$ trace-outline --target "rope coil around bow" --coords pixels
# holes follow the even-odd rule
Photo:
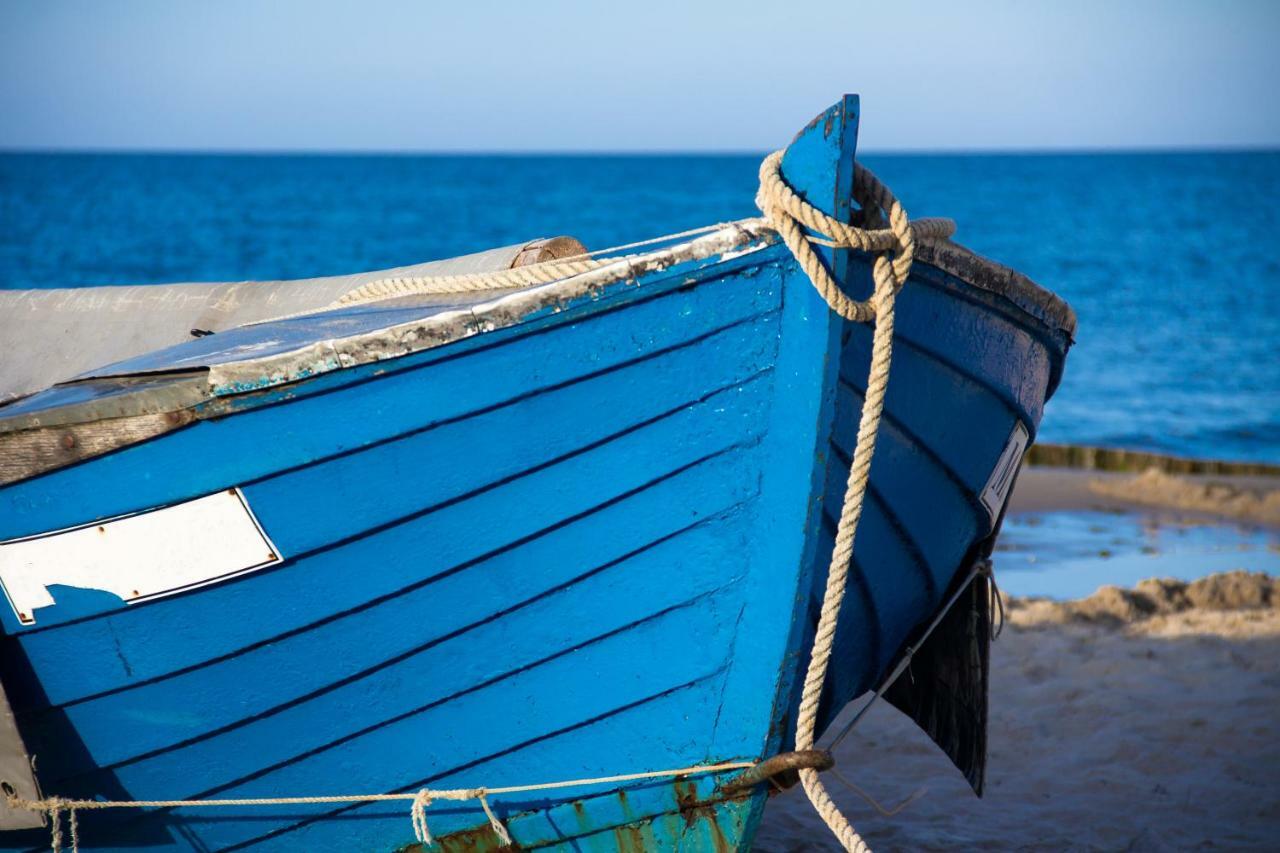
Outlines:
[[[795,746],[797,751],[814,749],[817,714],[833,648],[840,610],[847,587],[854,543],[864,501],[889,378],[896,295],[909,276],[918,239],[949,237],[956,228],[951,220],[921,220],[912,224],[899,201],[869,170],[856,163],[853,197],[861,206],[863,228],[836,220],[806,202],[788,185],[781,172],[782,151],[767,156],[761,165],[757,204],[830,308],[848,321],[874,324],[869,372],[855,448],[838,523],[820,613],[800,701]],[[805,229],[825,234],[828,240],[816,240],[829,246],[875,253],[873,265],[874,292],[868,301],[853,300],[840,287],[811,244],[816,241]],[[870,849],[832,800],[814,767],[799,769],[800,780],[811,803],[846,850],[868,853]],[[889,227],[877,228],[883,215]]]
[[[804,232],[806,228],[828,237],[817,241],[835,248],[843,248],[877,254],[872,268],[877,288],[891,284],[895,294],[906,281],[913,263],[917,239],[945,239],[955,234],[955,223],[949,219],[922,219],[912,222],[896,197],[871,171],[856,162],[853,195],[862,208],[864,226],[879,225],[882,214],[887,220],[888,228],[861,227],[840,222],[802,199],[786,181],[781,172],[783,150],[765,157],[759,169],[759,187],[756,203],[832,310],[852,322],[869,322],[876,316],[875,297],[867,301],[855,301],[841,289],[813,247],[814,239]]]

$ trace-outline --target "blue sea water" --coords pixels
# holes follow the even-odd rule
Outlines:
[[[895,190],[913,215],[946,215],[958,220],[960,242],[1019,269],[1071,301],[1079,316],[1078,340],[1063,385],[1046,413],[1041,439],[1232,459],[1280,461],[1280,152],[1170,154],[869,156],[863,159]],[[0,289],[310,276],[388,267],[556,234],[569,234],[600,247],[752,214],[757,156],[273,156],[0,154]]]
[[[1128,513],[1093,511],[1063,511],[1048,513],[1013,513],[1004,520],[994,560],[1001,588],[1009,594],[1067,599],[1088,596],[1106,583],[1130,588],[1145,578],[1158,577],[1190,581],[1218,572],[1243,570],[1280,576],[1280,530],[1249,523],[1208,523],[1203,519],[1181,517],[1174,511],[1153,509]]]

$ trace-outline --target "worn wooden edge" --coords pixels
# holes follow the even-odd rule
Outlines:
[[[916,259],[956,277],[977,288],[1002,296],[1023,311],[1053,329],[1063,331],[1069,338],[1074,338],[1077,322],[1075,312],[1065,300],[1013,269],[984,257],[957,243],[947,240],[926,240],[917,244]]]
[[[635,286],[640,278],[661,272],[679,263],[710,261],[710,266],[774,244],[777,235],[763,219],[742,220],[692,240],[545,285],[505,292],[486,302],[348,337],[320,340],[288,352],[211,366],[205,371],[188,372],[170,382],[139,384],[139,390],[11,418],[0,417],[0,486],[139,442],[218,412],[196,408],[210,400],[280,386],[351,367],[392,359],[440,347],[476,335],[512,326],[538,314],[561,312],[581,298],[598,298],[609,285]],[[1076,315],[1064,301],[1021,274],[948,241],[928,241],[918,247],[920,260],[979,288],[1002,296],[1037,320],[1072,334]],[[561,257],[579,253],[582,245],[570,237],[534,241],[525,248],[533,258],[552,252]],[[76,380],[87,383],[120,383],[124,377]],[[139,373],[139,378],[155,380],[163,376]]]
[[[641,278],[662,272],[680,263],[723,260],[726,253],[753,245],[760,249],[774,242],[774,234],[762,220],[747,220],[680,244],[636,258],[625,259],[556,282],[502,293],[490,301],[347,337],[318,341],[285,353],[210,366],[208,379],[216,397],[276,386],[336,370],[381,361],[428,350],[478,334],[512,326],[532,316],[563,311],[579,299],[599,298],[608,286],[635,287]]]
[[[687,262],[705,262],[697,272],[772,244],[776,236],[762,220],[748,220],[642,257],[625,260],[549,284],[512,291],[471,307],[440,312],[425,318],[338,339],[321,340],[284,353],[210,367],[197,379],[184,379],[181,391],[167,393],[191,395],[180,405],[168,406],[155,388],[115,397],[113,413],[122,415],[106,419],[97,403],[83,403],[8,420],[0,417],[0,485],[19,481],[159,435],[198,420],[225,414],[224,408],[207,405],[212,400],[272,388],[344,369],[426,351],[479,334],[512,326],[544,313],[558,313],[585,299],[599,299],[607,286],[637,287],[639,280]],[[78,380],[87,384],[119,381],[120,377]]]
[[[164,413],[143,414],[97,420],[81,424],[40,427],[0,436],[0,484],[7,484],[146,440],[190,423],[196,419],[195,409],[188,408]]]
[[[141,379],[130,377],[107,377],[76,381],[76,385],[90,385],[103,391],[102,396],[84,401],[52,406],[27,414],[0,419],[0,439],[6,434],[39,428],[66,426],[94,421],[173,412],[192,407],[208,399],[210,395],[206,369],[149,376]],[[61,387],[72,383],[62,383]]]

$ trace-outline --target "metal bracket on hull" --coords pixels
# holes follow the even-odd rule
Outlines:
[[[760,783],[771,781],[780,788],[790,788],[799,782],[798,770],[809,768],[825,771],[834,767],[834,759],[829,751],[817,749],[787,752],[775,755],[744,771],[740,776],[723,784],[721,788],[722,792],[729,795],[742,792]]]
[[[971,567],[913,641],[904,645],[884,679],[841,730],[827,741],[826,750],[834,751],[871,709],[872,705],[882,697],[917,723],[965,775],[975,793],[981,796],[985,781],[988,705],[989,651],[995,629],[991,609],[1000,602],[994,584],[989,553],[994,542],[994,534],[977,547],[986,556],[968,563]],[[905,681],[899,677],[910,668],[913,676]]]
[[[15,720],[2,687],[0,687],[0,831],[39,828],[44,826],[43,815],[26,809],[13,809],[8,804],[8,798],[12,796],[28,800],[39,800],[41,796],[35,777],[32,764],[17,728]]]
[[[939,615],[934,630],[914,648],[909,648],[913,679],[895,679],[883,692],[884,698],[914,721],[935,742],[962,773],[976,794],[981,797],[984,788],[987,757],[988,702],[990,646],[993,630],[991,615],[993,597],[987,573],[980,572],[967,576],[955,600]]]

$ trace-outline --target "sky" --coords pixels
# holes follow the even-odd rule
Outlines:
[[[315,151],[759,151],[777,146],[844,91],[862,94],[862,151],[1280,147],[1280,0],[1047,0],[954,2],[830,0],[503,2],[492,0],[362,0],[355,2],[140,0],[0,0],[0,149]]]

